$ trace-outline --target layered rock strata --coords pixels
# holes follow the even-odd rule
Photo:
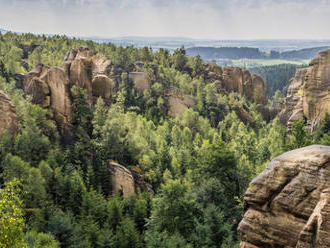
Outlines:
[[[13,135],[17,135],[18,123],[15,106],[12,103],[10,99],[4,92],[0,91],[0,136],[3,132],[8,131],[8,132]]]
[[[291,151],[273,159],[259,176],[252,181],[244,197],[244,205],[246,210],[243,219],[239,225],[238,230],[242,240],[241,245],[242,248],[265,248],[269,247],[306,248],[321,248],[330,247],[330,147],[317,145],[311,146]]]
[[[267,104],[266,88],[264,83],[261,77],[255,74],[251,75],[248,70],[236,67],[221,67],[214,65],[210,65],[206,69],[207,73],[206,77],[208,81],[214,82],[215,85],[219,93],[225,93],[236,92],[244,96],[250,101],[252,101],[258,104]]]
[[[330,49],[320,52],[318,56],[311,61],[309,67],[300,69],[298,69],[294,77],[291,81],[289,86],[284,110],[280,114],[280,119],[282,123],[291,126],[294,121],[305,119],[312,132],[319,125],[326,112],[330,112]]]

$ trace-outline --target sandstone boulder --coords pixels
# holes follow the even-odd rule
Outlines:
[[[151,82],[147,74],[143,72],[130,72],[129,75],[129,79],[133,81],[134,82],[134,86],[139,92],[143,93],[144,90],[150,89],[151,85]]]
[[[123,194],[124,197],[130,196],[135,194],[135,185],[134,178],[132,172],[123,166],[119,164],[114,162],[110,162],[108,168],[110,174],[111,180],[112,189],[113,193],[118,193]]]
[[[179,114],[183,114],[186,109],[195,107],[195,99],[188,95],[184,95],[177,93],[171,92],[168,98],[169,109],[169,113],[174,116],[175,115]]]
[[[60,132],[63,136],[67,136],[70,132],[70,129],[72,117],[71,105],[72,103],[70,97],[69,80],[67,75],[64,70],[58,67],[53,67],[51,68],[43,65],[39,65],[24,77],[23,85],[23,89],[26,95],[30,95],[32,98],[32,102],[36,104],[40,104],[43,108],[48,108],[52,114]]]
[[[216,65],[210,65],[206,68],[207,74],[207,80],[214,83],[219,93],[225,93],[236,92],[244,96],[249,100],[254,102],[258,104],[267,104],[266,88],[264,83],[261,77],[257,75],[252,75],[246,70],[241,68],[235,67],[220,67]]]
[[[280,114],[280,119],[283,124],[288,124],[290,127],[293,122],[302,119],[306,119],[309,126],[312,131],[314,131],[324,116],[326,112],[330,112],[330,49],[320,52],[318,56],[311,61],[309,67],[297,70],[294,78],[291,80],[286,99],[285,109]]]
[[[112,188],[112,192],[116,194],[123,194],[124,197],[128,197],[134,195],[139,190],[142,192],[148,192],[152,194],[154,193],[152,187],[149,183],[147,183],[144,177],[140,174],[136,172],[132,171],[121,165],[112,161],[111,161],[108,166],[108,170],[110,175],[110,179]]]
[[[241,237],[241,247],[248,248],[282,247],[311,248],[321,248],[330,247],[330,147],[317,145],[311,146],[291,151],[273,159],[259,176],[252,181],[244,197],[244,203],[246,211],[242,220],[238,227],[238,231]]]
[[[25,94],[32,97],[32,102],[41,106],[49,109],[58,128],[63,137],[70,137],[72,114],[71,106],[72,102],[70,88],[75,85],[85,89],[89,98],[90,104],[94,103],[98,97],[104,98],[105,102],[109,102],[111,97],[112,89],[114,84],[111,78],[111,70],[112,62],[101,55],[95,55],[87,48],[83,47],[71,50],[65,57],[64,69],[57,67],[48,67],[43,65],[39,65],[27,74],[23,76],[17,74],[17,84],[24,90]]]
[[[18,121],[17,119],[15,106],[12,103],[10,99],[4,92],[0,91],[0,117],[1,115],[0,122],[0,135],[5,131],[7,131],[13,135],[17,134],[18,125]]]

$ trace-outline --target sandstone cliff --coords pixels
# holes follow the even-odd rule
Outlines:
[[[145,181],[143,176],[133,171],[128,170],[127,168],[119,164],[114,162],[110,162],[108,166],[108,169],[113,193],[119,194],[123,194],[124,197],[128,197],[133,195],[139,190],[143,192],[148,192],[152,194],[153,194],[153,191],[152,186]]]
[[[14,106],[9,98],[4,92],[0,91],[0,136],[4,131],[8,131],[13,135],[17,134],[18,122],[15,108]]]
[[[280,156],[271,161],[260,175],[252,181],[244,197],[244,203],[246,210],[244,217],[239,225],[238,230],[242,239],[241,246],[243,248],[288,247],[305,248],[323,248],[330,247],[330,147],[326,146],[313,145],[311,146],[291,151]]]
[[[255,74],[251,75],[247,70],[241,68],[235,67],[220,67],[216,65],[209,65],[206,70],[207,72],[207,80],[214,83],[218,91],[224,93],[237,92],[243,96],[244,96],[250,101],[252,101],[258,104],[267,104],[266,88],[264,83],[261,77]]]
[[[77,85],[86,90],[91,104],[96,101],[97,97],[102,97],[106,103],[110,101],[113,84],[112,62],[100,55],[95,55],[87,48],[72,49],[66,56],[64,64],[64,69],[57,67],[50,67],[39,65],[23,77],[21,85],[26,95],[31,95],[33,103],[42,105],[42,107],[50,109],[54,119],[62,136],[68,136],[71,128],[72,112],[71,108],[72,102],[70,89],[73,85]]]
[[[288,90],[285,107],[280,114],[280,119],[283,124],[288,124],[289,126],[294,122],[301,119],[305,119],[313,132],[322,119],[327,111],[330,112],[330,49],[320,52],[318,56],[311,61],[309,67],[297,70],[295,77],[291,81]]]
[[[69,137],[71,127],[72,113],[71,107],[72,102],[70,89],[74,84],[86,90],[90,104],[95,103],[98,97],[102,97],[106,103],[110,103],[111,97],[118,79],[121,76],[122,70],[116,66],[108,59],[104,56],[100,54],[94,54],[89,48],[83,47],[71,50],[67,53],[64,59],[64,63],[63,68],[55,67],[48,67],[40,64],[26,75],[16,75],[18,87],[23,88],[25,94],[32,96],[32,102],[50,110],[62,136]],[[139,71],[128,73],[128,76],[134,83],[136,89],[140,92],[150,88],[151,83],[146,73]],[[137,62],[136,67],[143,67],[143,64]]]

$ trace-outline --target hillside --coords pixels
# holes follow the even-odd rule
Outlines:
[[[277,59],[286,60],[309,60],[316,56],[319,52],[330,47],[328,46],[318,47],[306,48],[297,50],[285,51],[280,51],[280,52],[272,50],[269,53],[261,51],[259,48],[245,47],[192,47],[187,49],[187,54],[191,56],[195,56],[199,55],[205,60],[212,61],[210,60],[225,59],[237,60],[240,59],[266,59],[273,60]]]
[[[308,133],[302,120],[294,123],[289,133],[276,116],[284,106],[283,99],[267,99],[265,84],[261,77],[239,67],[221,67],[213,63],[208,64],[199,57],[188,57],[184,48],[176,49],[173,54],[163,48],[153,52],[150,48],[123,47],[62,36],[37,36],[30,34],[7,33],[0,36],[0,113],[2,117],[0,124],[0,211],[5,214],[1,215],[0,235],[0,246],[9,247],[90,247],[102,248],[157,247],[238,247],[240,242],[236,230],[243,216],[243,205],[244,193],[253,179],[271,159],[289,150],[315,143],[329,145],[329,118],[320,120],[313,134]]]

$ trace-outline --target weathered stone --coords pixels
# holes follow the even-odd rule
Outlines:
[[[101,97],[105,99],[106,100],[110,100],[113,83],[111,79],[104,75],[98,75],[94,77],[92,83],[92,92],[93,96],[97,97]]]
[[[242,240],[241,247],[250,248],[278,247],[321,248],[330,247],[330,179],[330,147],[326,146],[313,145],[311,146],[291,151],[277,157],[269,163],[264,171],[256,178],[251,183],[244,197],[244,203],[246,211],[238,229]]]
[[[169,96],[168,98],[169,108],[169,113],[172,115],[183,114],[186,109],[195,107],[195,101],[192,97],[188,95],[184,95],[172,92]]]
[[[43,65],[39,65],[24,77],[23,88],[25,94],[32,96],[32,102],[36,104],[40,104],[42,107],[50,109],[51,112],[53,112],[54,119],[57,125],[60,132],[63,136],[68,136],[70,132],[70,129],[72,117],[71,104],[69,88],[69,81],[67,76],[64,70],[58,67],[53,67],[51,68]]]
[[[18,82],[21,86],[26,94],[32,96],[32,102],[50,110],[59,130],[63,137],[70,137],[72,114],[71,108],[72,104],[70,89],[74,84],[86,90],[91,105],[99,97],[103,97],[106,102],[110,102],[113,84],[112,80],[107,76],[111,74],[111,61],[100,55],[95,55],[87,48],[82,47],[68,52],[65,58],[64,69],[57,67],[50,67],[39,65],[22,78],[18,77]]]
[[[108,167],[111,179],[112,190],[114,194],[115,193],[123,194],[124,197],[130,196],[135,194],[135,185],[134,178],[132,172],[123,166],[119,164],[114,162],[110,162]]]
[[[318,56],[311,61],[309,68],[298,69],[293,79],[291,80],[286,99],[285,109],[280,114],[280,119],[283,124],[288,124],[290,127],[293,122],[302,119],[306,119],[309,126],[312,131],[316,128],[324,116],[326,112],[330,112],[330,49],[320,52]]]
[[[143,93],[144,90],[150,89],[151,85],[150,79],[149,78],[147,74],[143,72],[130,72],[129,75],[129,79],[133,80],[135,88],[140,92]]]
[[[207,76],[208,81],[214,82],[218,92],[221,93],[227,92],[228,93],[232,92],[236,92],[244,96],[249,100],[259,104],[267,104],[266,89],[263,81],[261,77],[257,75],[252,75],[246,70],[241,68],[235,67],[221,67],[211,64],[206,68]]]
[[[144,176],[134,171],[131,171],[125,167],[112,161],[108,164],[108,169],[112,188],[112,192],[116,194],[121,194],[125,197],[133,196],[137,192],[147,192],[151,194],[154,194],[151,184],[146,181]]]
[[[0,91],[0,117],[1,115],[0,122],[0,136],[4,131],[8,131],[10,134],[15,135],[17,134],[18,127],[18,123],[15,106],[12,103],[10,99],[4,92]]]

